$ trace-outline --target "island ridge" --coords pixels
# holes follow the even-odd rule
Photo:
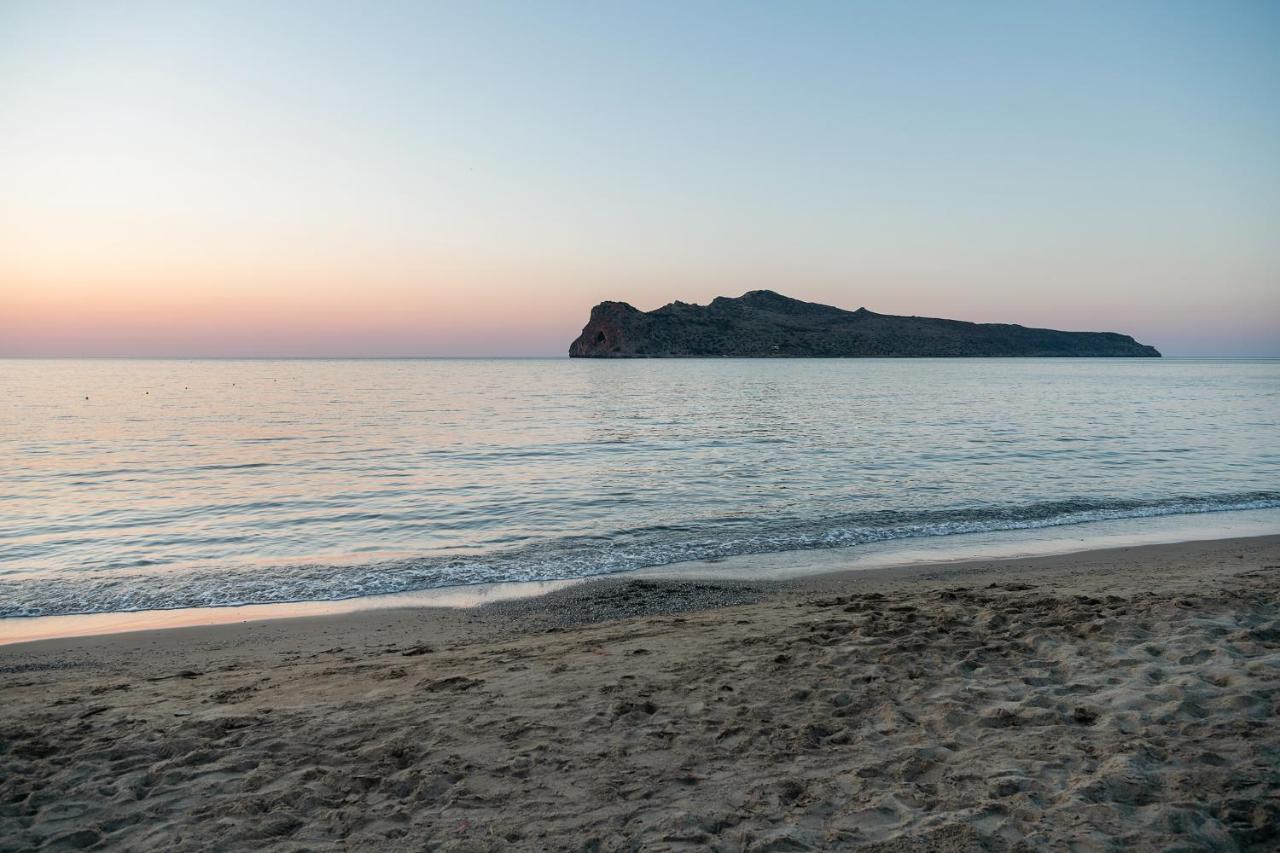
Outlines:
[[[595,306],[580,336],[569,346],[570,357],[615,358],[702,357],[1161,357],[1158,351],[1123,334],[1108,332],[1071,332],[1003,324],[983,324],[936,318],[879,314],[860,307],[856,312],[798,300],[767,290],[753,290],[738,298],[718,297],[705,307],[677,301],[645,313],[624,302],[605,301]]]

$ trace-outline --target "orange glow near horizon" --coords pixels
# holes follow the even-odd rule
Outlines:
[[[682,288],[646,301],[631,295],[649,288],[627,287],[628,282],[595,288],[589,283],[530,285],[528,277],[505,280],[452,272],[436,276],[336,277],[220,278],[218,273],[207,269],[201,277],[185,277],[180,288],[141,278],[127,284],[95,279],[6,288],[0,295],[0,356],[286,356],[561,355],[586,320],[591,305],[604,299],[622,299],[647,310],[675,299],[703,303],[718,295],[735,296],[753,287],[769,287],[791,295],[851,309],[863,306],[885,313],[910,313],[986,322],[1014,322],[1051,327],[1121,331],[1169,350],[1166,341],[1151,336],[1158,330],[1186,335],[1234,334],[1265,340],[1273,324],[1269,317],[1215,316],[1207,304],[1197,320],[1185,318],[1183,306],[1129,305],[1125,312],[1098,321],[1089,305],[1032,306],[1001,304],[998,293],[968,300],[947,299],[945,292],[910,300],[897,287],[827,287],[806,292],[767,281]]]
[[[1140,4],[1116,14],[1062,7],[838,4],[819,13],[778,8],[725,11],[700,4],[551,8],[538,4],[362,4],[74,3],[0,3],[0,356],[563,355],[597,301],[616,298],[648,310],[677,299],[697,303],[760,288],[843,308],[1127,333],[1170,354],[1280,355],[1280,126],[1273,107],[1280,78],[1280,13],[1260,6],[1231,12]]]

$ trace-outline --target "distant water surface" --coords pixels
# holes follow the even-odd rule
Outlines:
[[[681,360],[604,362],[556,360],[258,361],[0,360],[0,617],[332,599],[483,582],[566,578],[743,554],[847,546],[890,539],[1085,523],[1098,520],[1280,506],[1280,361],[1106,360]]]

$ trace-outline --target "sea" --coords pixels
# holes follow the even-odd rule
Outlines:
[[[0,379],[0,618],[339,600],[483,584],[571,579],[761,554],[867,547],[875,543],[1256,510],[1280,508],[1280,360],[1095,359],[727,360],[557,360],[2,360]]]

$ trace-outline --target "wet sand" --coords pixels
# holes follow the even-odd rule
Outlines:
[[[0,647],[0,848],[236,849],[656,850],[1274,849],[1280,842],[1280,536],[1104,550],[1061,556],[876,570],[768,584],[612,579],[473,610],[403,609],[47,641]]]

